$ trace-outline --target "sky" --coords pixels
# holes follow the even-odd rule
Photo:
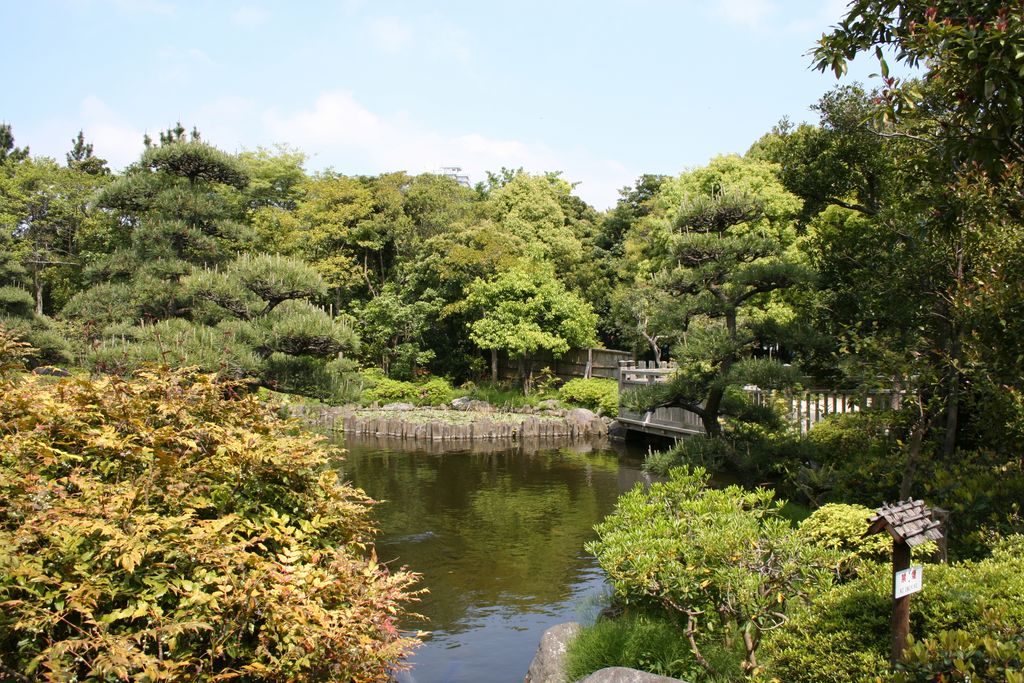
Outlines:
[[[797,123],[818,121],[810,106],[838,83],[833,75],[813,71],[808,53],[822,34],[842,17],[847,0],[561,0],[502,2],[362,0],[36,0],[6,3],[0,59],[6,66],[0,93],[0,120],[11,124],[17,144],[62,161],[79,129],[116,170],[139,158],[144,133],[154,136],[178,121],[224,151],[232,152],[284,144],[308,154],[307,171],[330,169],[350,175],[399,171],[422,173],[459,165],[473,182],[484,180],[486,171],[521,167],[531,172],[561,171],[582,198],[601,210],[615,204],[619,190],[644,173],[674,174],[703,165],[718,154],[743,153],[784,116]],[[871,84],[875,62],[866,59],[854,64],[847,79]]]

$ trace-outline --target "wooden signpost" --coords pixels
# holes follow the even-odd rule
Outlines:
[[[942,539],[941,522],[934,519],[934,513],[920,501],[907,500],[891,505],[883,505],[869,521],[869,526],[864,537],[887,531],[893,539],[893,609],[891,621],[892,637],[891,662],[894,664],[900,660],[906,647],[909,631],[910,597],[913,593],[921,590],[923,567],[910,565],[912,548],[931,541],[938,542]]]

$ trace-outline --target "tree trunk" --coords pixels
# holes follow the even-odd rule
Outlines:
[[[723,387],[713,387],[709,391],[704,404],[704,408],[701,418],[707,436],[717,438],[721,436],[721,428],[718,421],[721,404],[725,391]],[[728,311],[725,316],[726,325],[730,340],[736,341],[737,329],[736,315],[734,311]],[[734,362],[735,358],[731,355],[722,360],[719,372],[720,377],[726,375]]]
[[[491,376],[492,382],[497,383],[499,379],[498,350],[492,347],[491,352]]]
[[[40,276],[38,266],[33,271],[33,281],[35,301],[35,313],[38,317],[43,315],[43,294],[44,284]]]
[[[952,456],[956,449],[958,426],[959,400],[959,372],[954,367],[950,374],[948,392],[946,400],[946,421],[942,452],[944,459]]]
[[[960,358],[961,352],[961,326],[950,311],[951,317],[949,351],[949,366],[947,374],[947,393],[945,409],[946,422],[942,451],[943,458],[950,458],[955,451],[957,439],[959,411]],[[962,246],[957,244],[955,273],[956,281],[956,292],[962,291],[964,276],[964,255]]]
[[[914,425],[909,439],[907,457],[901,482],[899,494],[900,500],[905,500],[911,497],[918,467],[920,461],[923,442],[926,435],[938,423],[941,416],[941,412],[929,419],[922,407],[922,409],[918,423]]]
[[[529,395],[531,390],[532,368],[532,363],[528,363],[527,359],[525,354],[520,356],[518,362],[520,379],[521,379],[523,391],[524,395]]]
[[[656,367],[660,367],[661,361],[661,349],[657,342],[658,338],[657,336],[653,337],[646,335],[644,335],[651,349],[655,359]]]
[[[704,404],[704,409],[701,415],[702,422],[705,432],[709,437],[716,438],[721,437],[721,427],[718,419],[721,402],[724,395],[724,389],[720,388],[713,388],[709,392]]]

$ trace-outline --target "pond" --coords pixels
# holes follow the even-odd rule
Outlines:
[[[382,503],[374,511],[381,532],[377,542],[378,557],[396,566],[405,565],[422,575],[421,586],[430,589],[417,608],[429,621],[405,623],[404,628],[429,630],[431,634],[410,660],[413,670],[397,674],[400,683],[480,682],[522,682],[544,630],[562,621],[589,621],[600,608],[607,589],[596,563],[582,548],[585,542],[595,537],[593,526],[612,510],[618,495],[645,479],[640,454],[621,447],[524,448],[482,443],[471,451],[450,451],[433,444],[420,450],[401,450],[392,442],[366,439],[342,444],[350,451],[341,467],[345,477]]]

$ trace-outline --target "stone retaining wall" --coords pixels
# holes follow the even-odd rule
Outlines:
[[[446,410],[437,410],[438,419],[425,421],[407,419],[401,410],[390,411],[383,415],[361,416],[353,409],[327,408],[292,409],[291,413],[314,428],[338,431],[357,436],[385,436],[403,440],[426,441],[459,441],[584,440],[607,437],[609,422],[584,410],[571,410],[561,417],[540,417],[536,415],[504,413],[501,419],[495,419],[495,413],[460,413],[460,415],[473,415],[470,422],[454,423],[441,419]]]

